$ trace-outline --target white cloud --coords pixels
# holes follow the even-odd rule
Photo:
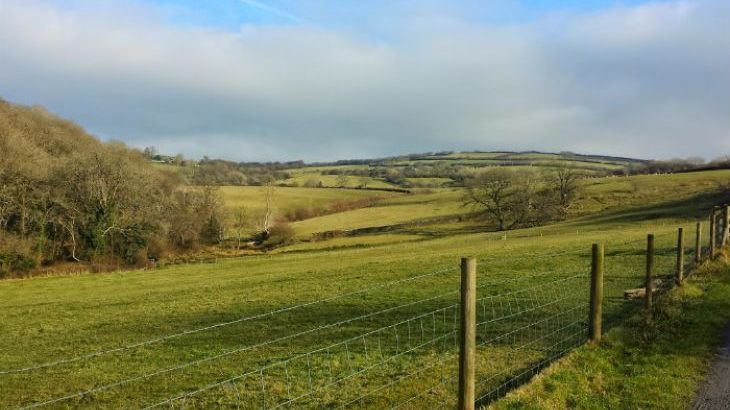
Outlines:
[[[79,6],[64,9],[42,0],[0,1],[0,96],[22,102],[43,104],[106,137],[122,138],[135,145],[157,145],[162,151],[250,160],[287,159],[324,160],[445,149],[517,149],[572,150],[643,157],[701,156],[712,157],[724,154],[730,134],[730,28],[726,23],[730,8],[724,1],[703,0],[654,3],[635,7],[618,7],[588,14],[562,13],[514,26],[489,26],[457,18],[425,19],[400,15],[401,28],[387,41],[306,26],[244,26],[239,33],[168,25],[151,10],[106,2],[103,9]]]

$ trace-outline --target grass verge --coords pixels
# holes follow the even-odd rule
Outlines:
[[[721,331],[730,319],[730,270],[727,259],[725,255],[717,261],[703,265],[685,285],[659,298],[655,307],[654,319],[648,323],[643,316],[635,316],[622,327],[610,330],[598,346],[585,345],[553,365],[526,385],[489,407],[495,409],[534,409],[559,408],[602,409],[606,408],[621,409],[637,408],[648,409],[687,409],[694,398],[698,382],[705,377],[712,356],[720,343]]]

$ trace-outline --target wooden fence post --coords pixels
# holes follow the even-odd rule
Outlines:
[[[604,248],[602,244],[593,244],[592,249],[592,261],[590,299],[589,330],[589,337],[590,341],[596,343],[600,341],[602,334],[602,312],[603,290],[604,254]]]
[[[678,230],[677,248],[676,251],[677,252],[676,259],[676,283],[678,286],[683,284],[684,265],[684,233],[683,228],[679,227]]]
[[[727,245],[729,232],[728,230],[730,223],[730,206],[726,205],[724,207],[722,216],[723,222],[722,244],[723,247]]]
[[[653,286],[652,281],[654,266],[654,234],[648,234],[647,239],[646,262],[645,292],[645,308],[648,313],[651,313],[653,298],[652,290]]]
[[[710,213],[710,221],[709,232],[710,236],[709,249],[709,254],[710,260],[714,258],[715,245],[716,233],[715,235],[716,222],[715,213],[715,209],[713,208]]]
[[[702,238],[701,240],[702,234],[702,224],[698,221],[696,224],[696,233],[695,256],[695,266],[699,266],[701,262],[702,256]]]
[[[476,260],[472,258],[461,258],[461,309],[460,338],[458,410],[474,410],[475,404],[475,368],[476,346]]]

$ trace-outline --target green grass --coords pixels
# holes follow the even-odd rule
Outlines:
[[[376,206],[364,208],[313,218],[298,222],[292,225],[300,237],[306,238],[315,233],[337,230],[349,230],[400,224],[416,221],[420,219],[462,214],[468,211],[462,206],[460,199],[462,194],[458,190],[442,189],[431,193],[395,196],[378,202]]]
[[[364,190],[329,188],[310,188],[276,187],[274,197],[275,208],[281,211],[301,207],[308,207],[321,208],[338,201],[346,201],[378,197],[387,198],[402,195],[395,193]],[[224,204],[228,207],[244,206],[253,211],[262,211],[265,207],[264,187],[250,186],[222,186],[220,191]]]
[[[330,351],[309,356],[318,392],[297,403],[298,407],[317,408],[343,402],[374,390],[394,380],[402,380],[392,389],[383,389],[365,399],[365,405],[375,407],[387,406],[423,391],[442,373],[453,374],[455,347],[448,337],[403,355],[405,341],[406,325],[399,327],[400,343],[392,333],[382,334],[377,355],[372,349],[379,343],[375,337],[342,346],[341,341],[422,314],[444,309],[449,316],[413,323],[414,338],[433,334],[450,336],[452,310],[448,310],[458,295],[458,256],[477,255],[482,296],[533,287],[529,293],[507,299],[500,309],[517,309],[560,293],[573,299],[506,323],[488,332],[507,332],[543,315],[555,315],[572,305],[585,305],[589,244],[598,240],[608,243],[607,294],[616,296],[626,287],[640,283],[643,260],[639,252],[647,226],[617,228],[613,223],[576,232],[570,227],[556,227],[551,231],[524,230],[504,241],[491,234],[475,234],[421,241],[392,243],[386,248],[348,248],[317,252],[256,256],[210,264],[175,266],[158,270],[3,281],[0,285],[0,347],[0,369],[11,369],[79,355],[311,301],[447,268],[446,272],[405,283],[186,336],[140,348],[18,375],[1,375],[0,407],[15,407],[147,374],[322,326],[387,309],[385,313],[237,353],[64,402],[71,407],[139,407],[338,342]],[[305,393],[310,386],[303,357],[290,363],[289,367],[268,368],[263,376],[270,403],[285,401],[287,389]],[[542,354],[537,347],[515,353],[509,344],[492,344],[481,349],[482,373],[516,371]],[[201,407],[235,405],[235,387],[249,400],[260,400],[260,380],[250,377],[197,395],[187,404]],[[660,271],[671,271],[674,225],[651,227],[659,236]],[[328,378],[341,378],[385,360],[387,364],[329,387]],[[453,396],[450,383],[434,387],[440,393],[429,398],[448,402]],[[571,275],[584,275],[570,282],[553,286],[549,283]],[[606,309],[619,315],[624,303]],[[529,331],[547,332],[551,329],[534,326]],[[529,276],[542,273],[538,282]]]
[[[132,379],[113,387],[59,402],[57,407],[108,408],[141,407],[243,374],[249,374],[194,395],[185,402],[186,407],[259,407],[285,403],[289,397],[308,394],[294,403],[297,408],[333,407],[365,395],[357,405],[381,409],[416,397],[412,403],[426,407],[452,403],[456,360],[452,321],[459,288],[458,263],[462,255],[477,256],[481,320],[492,324],[480,327],[479,394],[486,393],[554,351],[579,344],[584,338],[591,242],[607,244],[606,311],[608,326],[619,324],[639,306],[621,299],[622,290],[641,284],[644,263],[642,249],[647,231],[657,234],[658,272],[666,274],[673,270],[676,227],[681,225],[690,233],[694,222],[718,196],[699,196],[706,180],[722,180],[728,173],[648,180],[647,186],[661,185],[664,197],[647,188],[636,207],[605,204],[606,212],[558,224],[507,233],[484,232],[472,222],[457,221],[405,226],[399,231],[295,244],[272,253],[224,260],[218,263],[170,266],[154,270],[0,281],[0,408],[23,406]],[[467,212],[460,207],[458,190],[441,189],[413,195],[388,194],[374,206],[294,223],[299,235],[326,230],[386,225]],[[3,370],[22,368],[150,340],[167,335],[244,318],[248,320],[105,355],[16,374],[1,374]],[[333,189],[280,188],[277,193],[291,206],[385,193]],[[222,192],[231,204],[246,203],[255,209],[260,187],[225,187]],[[622,179],[601,180],[602,196],[614,195]],[[305,306],[272,314],[265,313],[301,304]],[[677,190],[677,182],[688,185]]]
[[[430,187],[441,187],[454,181],[450,178],[437,178],[419,177],[417,178],[406,178],[407,181],[417,187],[420,186],[426,185]]]
[[[640,218],[649,219],[654,217],[650,204],[663,204],[669,196],[675,202],[686,201],[674,208],[677,217],[687,217],[696,209],[697,195],[715,190],[720,184],[730,182],[730,170],[723,170],[659,176],[653,175],[622,177],[587,178],[582,181],[583,189],[582,193],[570,211],[571,218],[586,217],[607,212],[621,212],[629,207],[646,210]],[[293,224],[299,238],[306,239],[315,233],[340,230],[348,230],[388,226],[395,232],[408,233],[414,228],[408,224],[417,222],[423,225],[422,230],[454,233],[474,230],[475,221],[465,221],[460,224],[461,229],[454,229],[454,220],[449,220],[440,225],[429,219],[440,217],[453,217],[477,211],[477,209],[463,206],[461,189],[431,189],[422,193],[417,190],[411,195],[396,195],[380,201],[374,206],[309,219]],[[483,231],[491,228],[482,226]]]
[[[666,175],[643,175],[627,177],[607,177],[584,180],[584,199],[578,204],[579,212],[594,212],[614,208],[624,208],[631,205],[638,205],[663,201],[669,197],[674,200],[680,200],[701,192],[706,192],[717,188],[721,185],[730,183],[730,170],[718,170]]]
[[[338,249],[355,248],[366,248],[376,246],[385,246],[413,241],[425,240],[422,235],[414,234],[406,234],[400,233],[398,234],[377,234],[361,236],[343,237],[339,237],[323,241],[303,242],[298,242],[290,246],[274,250],[272,253],[315,251],[326,251]]]
[[[685,286],[660,299],[655,314],[657,319],[648,328],[640,315],[623,328],[612,332],[597,346],[585,346],[554,365],[528,385],[512,393],[492,407],[498,409],[571,408],[578,409],[629,408],[656,409],[688,409],[692,403],[698,382],[704,378],[710,360],[718,345],[721,331],[730,319],[730,270],[724,265],[704,268],[700,274],[691,278]]]

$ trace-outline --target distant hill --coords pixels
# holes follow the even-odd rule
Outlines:
[[[148,155],[149,159],[161,168],[179,171],[195,185],[262,185],[273,178],[279,185],[321,187],[353,187],[385,189],[419,187],[436,187],[457,183],[463,176],[481,168],[497,166],[531,170],[561,166],[569,166],[580,170],[586,175],[602,175],[627,172],[644,168],[653,161],[639,159],[598,155],[580,154],[569,152],[554,153],[535,151],[514,152],[502,151],[448,151],[432,153],[422,153],[380,158],[339,160],[328,162],[306,163],[302,161],[276,162],[238,162],[205,158],[199,161],[184,160],[180,155],[174,157],[160,154]],[[154,148],[150,147],[145,152],[154,152]]]
[[[639,166],[647,164],[649,160],[599,155],[581,154],[570,152],[555,153],[536,151],[524,151],[520,152],[506,151],[447,151],[445,152],[411,154],[384,158],[356,160],[344,160],[327,163],[310,164],[312,166],[343,165],[381,165],[404,166],[440,162],[454,164],[461,164],[473,166],[553,166],[557,163],[571,163],[571,165],[583,168],[596,170],[617,169],[633,166]]]

